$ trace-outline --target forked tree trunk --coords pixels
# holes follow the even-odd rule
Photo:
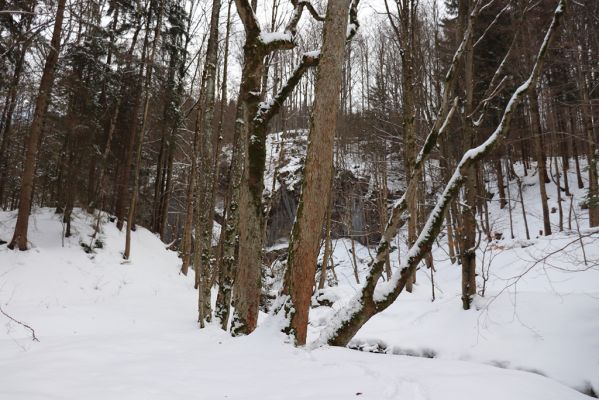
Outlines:
[[[261,258],[264,227],[265,222],[262,203],[263,175],[265,166],[267,125],[271,118],[276,115],[307,69],[318,62],[318,58],[312,55],[304,55],[301,62],[272,101],[261,103],[261,87],[265,57],[274,51],[294,48],[297,25],[304,9],[308,9],[314,19],[321,20],[309,2],[294,2],[294,11],[285,29],[285,35],[271,41],[264,39],[252,7],[246,0],[236,0],[236,5],[246,33],[246,41],[244,47],[244,59],[235,126],[235,135],[230,180],[229,207],[225,224],[225,236],[223,254],[223,271],[219,285],[216,315],[226,329],[233,282],[238,279],[235,301],[235,312],[232,327],[232,334],[248,334],[256,327],[260,290]]]

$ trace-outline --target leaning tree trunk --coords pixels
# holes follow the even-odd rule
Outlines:
[[[347,27],[347,16],[350,0],[339,0],[328,3],[324,31],[322,52],[315,87],[315,98],[301,193],[296,218],[291,235],[287,269],[284,284],[284,291],[289,297],[284,309],[290,321],[284,331],[294,336],[296,345],[303,345],[306,341],[309,307],[314,285],[315,270],[318,254],[321,230],[327,206],[321,199],[329,196],[332,173],[334,134],[336,128],[339,98],[338,94],[342,84],[342,66],[344,58],[345,34]]]
[[[370,265],[371,269],[361,290],[347,306],[339,310],[333,318],[335,322],[326,327],[321,333],[318,343],[339,346],[345,346],[365,323],[373,316],[389,307],[404,289],[408,279],[430,249],[442,227],[443,218],[450,204],[456,197],[465,180],[465,173],[472,165],[490,153],[493,149],[509,132],[513,114],[527,92],[537,84],[548,48],[558,28],[562,16],[565,10],[566,0],[560,0],[544,40],[538,52],[535,63],[527,80],[514,91],[504,110],[500,123],[487,140],[477,147],[467,151],[459,163],[439,200],[430,214],[425,225],[416,242],[409,250],[407,259],[400,268],[400,272],[392,278],[389,284],[375,296],[375,290],[383,269],[386,251],[398,230],[402,213],[406,210],[406,195],[396,202],[389,222],[377,249],[376,257]],[[440,115],[426,140],[416,161],[416,168],[421,169],[423,160],[427,158],[434,147],[438,136],[444,129],[451,113],[444,119],[445,98],[442,103]],[[445,88],[451,83],[455,65],[455,60],[459,59],[462,46],[454,54],[454,62],[447,75]],[[471,25],[470,23],[465,38],[471,34]],[[472,12],[471,18],[478,13]],[[477,1],[477,8],[481,4]]]
[[[29,215],[32,201],[34,179],[38,149],[42,133],[43,124],[48,106],[50,94],[53,84],[55,67],[57,63],[60,49],[60,40],[66,0],[58,0],[56,15],[50,47],[46,60],[40,84],[35,106],[35,110],[32,121],[29,136],[27,140],[24,167],[21,179],[20,201],[16,225],[13,237],[8,247],[12,249],[16,246],[21,250],[27,250],[27,239]]]

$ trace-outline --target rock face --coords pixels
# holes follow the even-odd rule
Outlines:
[[[349,170],[336,170],[333,191],[332,230],[331,234],[333,238],[347,237],[354,236],[356,240],[365,245],[377,242],[380,238],[380,221],[377,200],[378,193],[370,188],[369,177],[357,177]],[[267,232],[267,246],[271,246],[277,242],[288,239],[293,223],[301,189],[301,167],[292,171],[286,170],[278,174],[277,179],[279,183],[273,195],[268,217]]]
[[[298,187],[290,191],[286,185],[280,185],[279,190],[275,191],[272,201],[272,205],[268,217],[266,237],[266,245],[271,246],[277,242],[284,239],[288,239],[295,217],[301,187],[301,184],[297,184]]]

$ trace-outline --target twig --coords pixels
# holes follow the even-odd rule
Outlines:
[[[24,327],[30,331],[32,335],[32,340],[35,341],[39,342],[39,339],[35,336],[35,331],[32,327],[27,324],[17,320],[5,312],[0,305],[0,313],[2,314],[12,321]]]

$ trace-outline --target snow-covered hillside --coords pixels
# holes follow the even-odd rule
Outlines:
[[[431,271],[423,266],[418,272],[414,293],[403,293],[393,305],[367,323],[349,346],[369,351],[480,362],[504,368],[528,371],[553,378],[581,391],[596,395],[599,391],[599,309],[599,230],[589,230],[585,211],[579,206],[586,190],[573,189],[572,211],[569,198],[563,204],[566,219],[564,232],[558,232],[558,212],[551,214],[552,229],[557,232],[550,236],[539,236],[542,226],[542,214],[535,171],[531,170],[523,180],[523,193],[531,239],[526,240],[524,223],[519,203],[512,202],[512,215],[515,239],[510,238],[508,206],[501,210],[497,201],[490,205],[490,218],[493,232],[503,235],[503,239],[486,242],[483,238],[478,253],[478,283],[481,287],[486,277],[484,297],[476,297],[475,311],[462,311],[460,297],[461,267],[449,261],[446,241],[441,237],[433,254],[436,270],[433,275],[435,301],[431,281]],[[357,290],[348,244],[340,240],[336,245],[335,259],[340,285],[325,290],[320,296],[336,300],[333,309],[338,309],[350,299]],[[321,329],[334,314],[330,307],[319,307],[312,311],[312,338],[316,337]],[[359,245],[358,254],[361,282],[367,271],[367,264],[373,252]],[[557,209],[556,185],[548,183],[549,207]],[[517,184],[514,180],[510,187],[513,200],[519,200]],[[398,266],[397,251],[391,254],[393,268]],[[401,254],[405,254],[405,243],[397,241]],[[522,165],[515,165],[516,172],[523,176]],[[568,229],[568,213],[571,218],[572,229]],[[569,177],[571,182],[576,182],[573,171]]]
[[[61,241],[62,223],[51,209],[36,209],[30,219],[30,252],[11,251],[0,245],[0,307],[11,317],[32,327],[39,341],[33,341],[30,331],[2,314],[0,318],[0,399],[181,399],[188,398],[211,399],[475,399],[583,399],[599,389],[599,270],[599,235],[581,229],[588,266],[583,263],[578,230],[537,238],[540,213],[534,201],[537,191],[533,175],[524,187],[533,238],[523,241],[520,214],[513,210],[518,239],[510,240],[506,210],[490,209],[495,231],[502,231],[506,239],[482,245],[480,256],[485,255],[486,296],[476,298],[476,310],[462,311],[459,295],[460,268],[449,263],[442,238],[435,252],[435,302],[431,301],[430,269],[419,270],[414,294],[403,293],[391,308],[371,320],[359,333],[350,347],[389,354],[377,354],[338,348],[296,349],[278,332],[276,319],[262,315],[260,328],[249,337],[233,338],[213,326],[200,331],[195,322],[196,295],[192,278],[179,275],[180,259],[150,232],[140,227],[133,235],[131,262],[121,263],[125,236],[111,223],[104,224],[100,247],[92,254],[84,253],[81,243],[89,243],[93,217],[81,211],[75,211],[74,236]],[[334,301],[333,307],[317,307],[312,310],[310,336],[314,340],[331,315],[357,291],[347,238],[334,241],[338,285],[326,290],[326,296]],[[10,239],[16,216],[13,212],[0,212],[0,239]],[[364,277],[370,257],[368,249],[356,243],[360,277]],[[581,227],[587,225],[577,204],[582,192],[576,192],[574,203]],[[542,257],[559,250],[557,254],[542,261]]]

